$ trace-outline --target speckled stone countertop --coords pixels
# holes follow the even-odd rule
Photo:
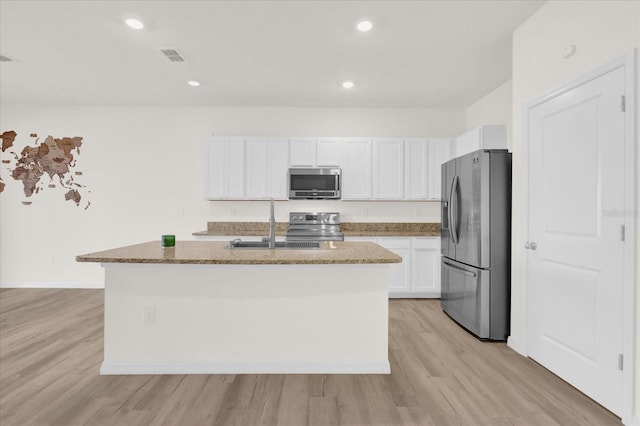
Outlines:
[[[351,236],[404,236],[408,237],[415,236],[440,236],[440,223],[402,223],[396,222],[392,223],[346,222],[342,222],[340,226],[342,231],[346,237]],[[195,232],[191,235],[198,236],[267,236],[269,229],[268,222],[208,222],[206,231]],[[276,235],[285,236],[289,224],[280,222],[276,224]]]
[[[153,241],[114,249],[77,256],[76,261],[81,262],[124,263],[189,264],[354,264],[401,263],[401,257],[376,244],[368,242],[327,242],[321,243],[321,249],[227,249],[227,242],[202,241],[177,241],[174,248],[162,248],[159,241]]]
[[[440,223],[401,223],[399,222],[389,223],[345,222],[340,225],[342,231],[346,237],[351,236],[408,236],[440,236]]]
[[[207,222],[207,231],[202,231],[191,233],[195,236],[265,236],[269,234],[269,222]],[[275,229],[277,236],[284,236],[288,228],[288,223],[281,222],[277,222]]]

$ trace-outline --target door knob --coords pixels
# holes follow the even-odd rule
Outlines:
[[[530,244],[528,241],[524,244],[524,248],[528,250],[529,248],[530,250]]]
[[[530,245],[530,249],[534,251],[537,249],[537,243],[533,242],[531,242]]]

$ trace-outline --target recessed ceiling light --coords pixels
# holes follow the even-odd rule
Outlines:
[[[199,82],[195,80],[190,80],[186,82],[188,83],[187,84],[193,87],[195,87],[200,86],[200,82]]]
[[[367,20],[361,20],[356,24],[356,28],[360,31],[363,32],[367,32],[371,30],[373,26],[372,22]]]
[[[144,23],[140,20],[138,18],[132,17],[129,17],[125,18],[125,23],[131,28],[139,30],[144,28]]]
[[[350,89],[354,87],[354,83],[351,81],[346,81],[342,82],[342,87],[346,89]]]

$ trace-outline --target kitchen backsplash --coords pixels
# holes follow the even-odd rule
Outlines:
[[[440,222],[440,202],[434,201],[418,201],[414,202],[402,201],[361,201],[299,200],[275,201],[275,217],[278,222],[289,222],[288,213],[296,211],[336,211],[341,213],[341,222]],[[213,201],[209,203],[209,220],[226,221],[258,221],[267,220],[269,212],[269,201]]]

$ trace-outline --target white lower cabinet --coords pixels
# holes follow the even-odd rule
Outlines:
[[[389,298],[439,298],[441,289],[440,276],[440,237],[371,237],[347,237],[345,241],[372,241],[402,257],[403,262],[391,266],[389,270]]]
[[[351,242],[362,241],[374,242],[402,257],[403,262],[390,265],[388,278],[390,298],[439,298],[441,293],[440,262],[440,237],[346,237],[345,241]],[[259,241],[261,236],[202,236],[194,238],[198,240],[221,241],[231,241],[237,238],[248,241]]]
[[[411,273],[412,291],[424,295],[424,297],[440,297],[441,288],[440,249],[440,237],[434,237],[428,238],[412,238],[412,264]]]
[[[411,241],[407,238],[378,238],[375,242],[403,258],[403,262],[392,264],[389,269],[389,275],[388,279],[390,292],[410,292],[410,277],[411,273],[410,269],[411,249]]]

